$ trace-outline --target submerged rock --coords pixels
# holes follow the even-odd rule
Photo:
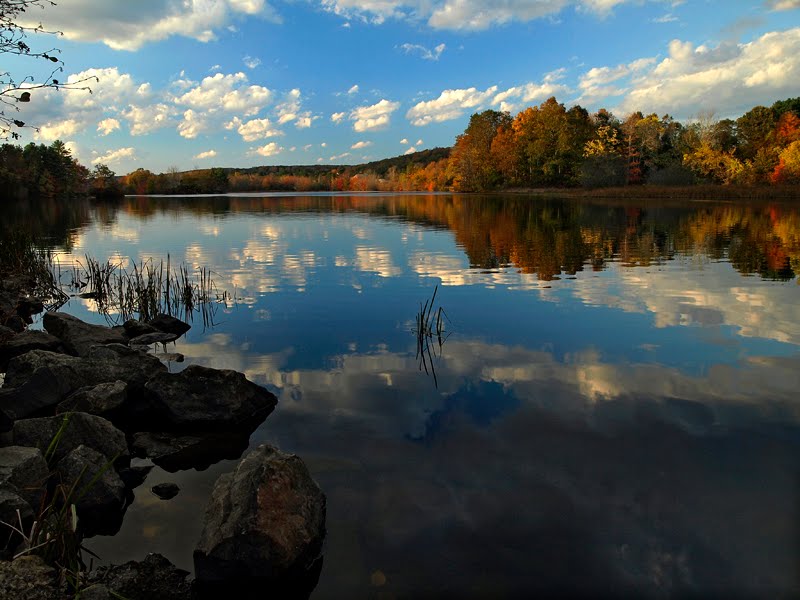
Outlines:
[[[87,356],[94,346],[115,343],[123,344],[127,342],[126,336],[120,331],[103,326],[88,324],[66,313],[56,312],[47,312],[43,318],[43,325],[47,331],[61,340],[69,353],[78,356]]]
[[[151,492],[162,500],[168,500],[174,498],[179,493],[180,489],[178,485],[173,483],[163,483],[155,485],[151,488]]]
[[[181,320],[166,314],[161,314],[148,321],[148,325],[153,327],[162,332],[174,334],[178,336],[182,335],[188,331],[192,326]]]
[[[51,459],[57,462],[73,450],[82,445],[88,446],[108,459],[118,456],[127,458],[128,450],[125,435],[108,421],[100,417],[83,413],[70,413],[69,415],[20,420],[14,423],[13,432],[14,443],[18,445],[38,448],[44,453],[67,417],[68,419]]]
[[[178,435],[168,432],[140,432],[133,435],[132,449],[136,455],[148,458],[156,465],[168,472],[174,472],[191,469],[202,470],[222,460],[229,459],[239,459],[247,448],[249,443],[249,432],[221,433],[198,433],[191,435]]]
[[[252,429],[270,414],[277,403],[277,398],[267,390],[247,380],[243,374],[230,370],[219,370],[195,365],[191,365],[177,374],[161,373],[154,376],[145,386],[152,407],[166,424],[175,429],[198,429],[206,431],[231,431]]]
[[[159,330],[148,324],[134,319],[130,319],[123,324],[123,328],[129,338],[134,338],[146,334],[159,332]]]
[[[140,335],[129,340],[129,346],[148,346],[159,343],[165,344],[177,340],[179,336],[173,333],[157,332]]]
[[[232,473],[222,475],[216,482],[205,514],[204,527],[194,554],[196,576],[199,582],[226,582],[257,579],[270,584],[304,587],[317,565],[325,535],[326,500],[323,493],[311,477],[303,461],[297,456],[283,453],[271,446],[262,445],[244,458]]]

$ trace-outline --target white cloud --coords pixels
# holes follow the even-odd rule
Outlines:
[[[621,80],[638,74],[655,64],[656,58],[639,59],[627,64],[622,64],[612,67],[594,67],[580,76],[578,86],[582,94],[577,103],[592,104],[599,99],[622,94],[626,92],[626,88],[618,85],[612,85]]]
[[[800,8],[800,0],[767,0],[767,4],[770,9],[776,11],[782,11],[796,9]]]
[[[346,117],[346,113],[344,112],[336,112],[338,113],[333,113],[331,116],[331,121],[335,123],[339,123],[340,122]]]
[[[271,142],[263,146],[253,149],[251,149],[250,154],[257,154],[262,156],[267,157],[273,156],[280,153],[284,149],[274,142]]]
[[[447,46],[443,43],[439,44],[435,48],[431,49],[421,45],[416,44],[404,43],[399,47],[407,54],[415,54],[426,60],[438,61],[441,55]]]
[[[351,146],[351,149],[360,149],[368,147],[372,145],[372,141],[359,141],[357,142]]]
[[[359,107],[353,110],[350,114],[350,119],[354,122],[353,129],[357,132],[379,130],[389,125],[391,114],[399,108],[400,103],[383,99],[374,105]]]
[[[209,158],[213,158],[217,156],[217,152],[214,150],[209,150],[200,153],[194,156],[194,158],[200,160]]]
[[[127,147],[109,151],[106,154],[98,156],[90,162],[94,165],[102,163],[105,164],[111,164],[127,158],[135,158],[135,149],[131,147]]]
[[[38,139],[51,142],[56,140],[61,139],[74,135],[80,128],[80,124],[75,119],[68,119],[63,121],[49,122],[39,127],[39,131],[34,135]]]
[[[121,113],[124,118],[129,122],[131,135],[143,135],[159,129],[173,124],[176,111],[174,107],[161,103],[148,106],[130,106],[129,109]]]
[[[747,44],[722,44],[712,47],[674,40],[669,45],[669,56],[654,65],[639,71],[627,82],[628,92],[619,109],[623,111],[641,110],[645,112],[669,113],[678,118],[688,118],[702,110],[714,110],[721,115],[735,115],[763,102],[765,98],[779,98],[797,95],[797,83],[800,79],[800,27],[789,30],[770,32]]]
[[[254,119],[243,123],[238,117],[236,117],[224,126],[229,130],[235,129],[241,136],[244,141],[250,142],[271,137],[282,136],[283,132],[277,129],[273,128],[269,119]]]
[[[416,143],[415,142],[415,146],[420,146],[424,145],[424,143],[422,139],[418,139]]]
[[[409,155],[413,153],[417,152],[417,150],[414,146],[410,146],[404,153],[404,155]]]
[[[434,100],[419,102],[407,112],[406,116],[413,125],[424,126],[434,122],[441,122],[458,118],[468,109],[476,109],[483,105],[489,104],[497,92],[497,86],[493,86],[482,92],[474,88],[445,90]]]
[[[359,92],[359,88],[358,84],[355,84],[348,89],[347,94],[351,95],[355,94]]]
[[[194,139],[202,132],[206,131],[209,127],[207,120],[200,114],[191,109],[189,109],[184,112],[183,119],[178,126],[178,133],[183,137],[189,139]]]
[[[252,70],[258,67],[262,61],[258,58],[245,55],[242,60],[246,67]]]
[[[328,159],[331,161],[341,160],[342,159],[350,156],[352,154],[349,152],[344,152],[344,153],[337,155],[332,156]]]
[[[272,94],[270,90],[262,86],[256,85],[247,86],[248,78],[244,73],[239,72],[235,74],[224,74],[220,73],[204,78],[200,84],[176,99],[176,103],[182,104],[196,110],[200,109],[212,112],[220,111],[243,113],[245,117],[257,114],[269,101]]]
[[[111,118],[106,118],[99,122],[97,127],[97,131],[103,136],[107,136],[114,131],[120,129],[120,123],[117,119]]]
[[[71,0],[47,7],[47,28],[61,30],[68,39],[89,42],[101,42],[116,50],[136,50],[146,43],[165,39],[174,35],[186,36],[204,42],[215,39],[217,30],[223,29],[236,14],[259,15],[274,22],[280,21],[278,15],[264,0],[183,0],[179,2],[168,0],[148,0],[144,2],[132,2],[128,0]],[[20,22],[25,25],[37,27],[39,16],[36,11],[28,11]]]

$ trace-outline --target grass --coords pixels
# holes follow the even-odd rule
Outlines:
[[[229,300],[228,292],[219,292],[213,280],[210,269],[200,268],[193,274],[185,263],[173,268],[170,258],[156,262],[151,259],[134,263],[130,269],[109,261],[101,262],[87,255],[84,262],[79,262],[72,270],[69,286],[73,291],[81,291],[81,297],[95,300],[98,311],[110,321],[120,320],[124,321],[134,317],[146,321],[161,313],[192,320],[194,313],[199,313],[205,326],[213,326],[217,303]]]
[[[57,274],[57,266],[54,262],[51,250],[42,248],[33,238],[27,235],[18,233],[13,233],[6,235],[0,236],[0,276],[12,276],[26,280],[26,292],[41,299],[48,310],[58,308],[68,300],[68,296],[62,291]]]
[[[435,300],[439,285],[436,285],[431,298],[420,304],[420,309],[416,316],[414,332],[417,342],[416,358],[419,362],[419,370],[425,370],[426,374],[431,374],[434,380],[434,384],[438,389],[438,380],[435,370],[434,359],[441,357],[444,343],[451,333],[446,333],[446,324],[449,320],[442,306],[434,309]]]
[[[56,485],[44,496],[36,518],[27,530],[17,509],[18,524],[0,523],[8,527],[22,539],[21,548],[14,556],[15,559],[25,555],[38,555],[48,564],[56,568],[59,572],[62,582],[71,593],[78,597],[85,584],[87,569],[83,557],[84,553],[98,559],[95,554],[83,546],[76,508],[77,503],[92,489],[107,470],[112,468],[118,456],[107,461],[88,482],[83,483],[85,468],[71,485],[61,482]],[[55,434],[43,455],[51,469],[53,458],[69,423],[72,413],[66,413],[59,429]]]

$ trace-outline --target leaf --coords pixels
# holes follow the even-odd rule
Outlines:
[[[20,96],[18,100],[20,101],[18,102],[30,102],[31,98],[31,96],[30,92],[23,92]]]
[[[13,123],[18,127],[24,127],[25,123],[21,121],[17,120],[14,120]]]

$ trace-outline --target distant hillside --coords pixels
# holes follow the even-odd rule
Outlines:
[[[227,173],[237,172],[241,174],[265,176],[283,176],[288,175],[293,176],[314,177],[329,173],[333,170],[342,171],[347,171],[353,174],[360,173],[370,173],[380,177],[385,177],[393,167],[398,172],[404,172],[409,166],[418,167],[423,167],[429,164],[449,157],[451,148],[435,148],[356,165],[317,164],[313,165],[268,165],[242,169],[230,168],[223,169]]]

